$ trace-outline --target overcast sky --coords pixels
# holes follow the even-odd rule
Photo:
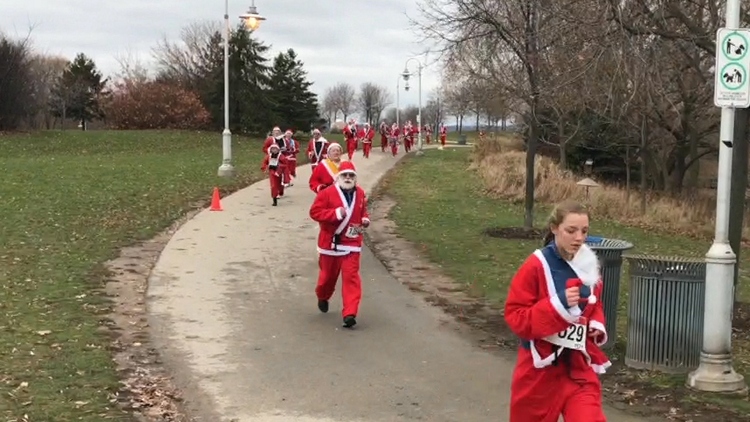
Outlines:
[[[315,92],[322,96],[327,88],[342,80],[358,88],[363,82],[373,82],[389,88],[395,100],[396,81],[409,57],[422,53],[424,48],[417,43],[418,37],[410,26],[409,17],[418,17],[417,0],[256,0],[257,11],[267,18],[255,35],[271,46],[273,55],[292,47],[304,62]],[[33,26],[31,35],[36,49],[43,52],[62,55],[71,59],[80,51],[91,57],[106,76],[120,71],[116,57],[130,54],[146,64],[151,60],[151,50],[162,36],[177,40],[181,28],[195,21],[213,20],[222,21],[224,12],[224,0],[9,0],[4,2],[0,16],[0,31],[14,37],[25,36]],[[423,104],[429,93],[439,85],[438,66],[432,63],[423,71]],[[238,16],[247,10],[252,0],[229,0],[229,14],[233,26],[239,22]],[[401,83],[400,106],[418,103],[416,77],[407,93]],[[422,56],[423,63],[430,63],[432,58]],[[416,63],[412,61],[409,68],[416,71]]]

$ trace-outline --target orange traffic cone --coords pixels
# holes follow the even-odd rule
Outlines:
[[[213,193],[210,209],[210,211],[223,211],[220,200],[220,195],[218,187],[215,187]]]

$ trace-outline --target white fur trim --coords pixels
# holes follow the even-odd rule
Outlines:
[[[347,255],[353,251],[346,250],[342,249],[339,245],[339,249],[335,251],[333,250],[325,249],[318,247],[317,248],[317,252],[323,255],[334,256],[343,256]]]
[[[596,374],[605,374],[608,368],[612,366],[611,360],[606,362],[600,365],[594,364],[590,364],[591,367]]]
[[[597,284],[600,280],[599,261],[596,253],[584,244],[581,247],[571,261],[567,262],[582,281],[584,285],[591,287]]]
[[[598,321],[594,320],[590,320],[589,323],[589,328],[594,329],[599,331],[603,334],[602,337],[601,341],[596,341],[597,346],[601,346],[607,342],[608,338],[608,334],[605,325]]]
[[[338,207],[340,208],[336,208],[335,213],[338,220],[341,221],[344,217],[343,213],[345,209],[344,207]]]
[[[541,263],[544,271],[548,292],[549,299],[553,307],[563,319],[570,323],[577,321],[582,312],[578,306],[572,307],[566,309],[557,295],[556,287],[555,287],[550,268],[541,250],[537,250],[533,253]]]
[[[593,294],[588,297],[588,304],[592,305],[596,303],[597,301],[597,297]]]

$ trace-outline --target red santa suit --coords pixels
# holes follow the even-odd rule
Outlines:
[[[270,184],[270,190],[273,201],[273,206],[277,206],[277,202],[278,198],[282,197],[284,193],[284,181],[288,179],[288,175],[284,174],[288,171],[288,165],[287,157],[280,153],[278,145],[272,144],[269,148],[268,154],[265,156],[261,166],[261,170],[268,173]]]
[[[394,122],[391,129],[390,140],[390,144],[392,156],[396,156],[398,152],[400,132],[400,128]]]
[[[352,328],[355,324],[361,297],[360,256],[363,240],[363,231],[370,223],[367,207],[367,200],[364,190],[356,184],[356,179],[343,180],[343,176],[349,174],[356,177],[356,169],[351,161],[341,163],[336,184],[318,193],[309,211],[310,218],[319,223],[320,229],[317,244],[320,271],[315,291],[318,301],[318,308],[323,312],[328,312],[328,303],[334,292],[340,274],[342,279],[342,294],[343,304],[342,315],[345,327]],[[351,188],[347,188],[346,182],[351,183]]]
[[[287,183],[292,186],[293,179],[296,178],[296,173],[297,155],[299,152],[299,144],[292,137],[293,133],[291,130],[287,130],[283,139],[284,141],[285,149],[282,154],[285,156],[287,163],[287,172],[289,176]]]
[[[413,129],[410,122],[406,122],[408,123],[405,125],[403,130],[404,142],[405,151],[406,153],[410,152],[413,144]]]
[[[442,125],[440,129],[440,138],[441,146],[444,147],[446,142],[447,134],[447,130],[446,126]]]
[[[389,129],[384,120],[379,127],[379,132],[381,136],[381,148],[382,152],[385,152],[388,144]]]
[[[424,130],[426,139],[426,143],[429,144],[431,143],[431,138],[432,130],[429,126],[425,126]]]
[[[280,128],[277,126],[272,129],[272,134],[265,139],[262,149],[263,153],[267,154],[270,146],[275,143],[279,146],[282,152],[284,152],[285,148],[283,140],[283,135],[281,132]]]
[[[310,189],[316,193],[329,186],[334,184],[338,173],[341,162],[337,163],[328,158],[324,158],[313,170],[309,182]],[[328,147],[328,151],[337,148],[341,151],[341,146],[337,143],[330,143]]]
[[[347,153],[350,161],[357,149],[357,134],[358,130],[355,121],[351,120],[349,125],[344,127],[343,131],[345,138]]]
[[[307,150],[307,154],[313,171],[317,164],[327,157],[327,152],[329,144],[327,140],[321,136],[320,130],[316,129],[313,132],[313,138],[309,140]]]
[[[605,372],[611,364],[599,347],[607,341],[603,307],[600,299],[603,289],[599,274],[598,261],[594,252],[584,245],[571,262],[564,260],[557,251],[554,241],[543,248],[534,252],[521,266],[512,280],[505,306],[505,318],[509,327],[521,340],[511,384],[510,422],[557,422],[560,415],[570,422],[606,422],[602,407],[601,385],[597,375]],[[564,289],[573,285],[581,285],[581,301],[578,306],[568,307]]]
[[[369,124],[365,124],[363,128],[358,132],[358,138],[362,141],[363,149],[363,155],[365,158],[369,158],[375,133],[371,128]]]

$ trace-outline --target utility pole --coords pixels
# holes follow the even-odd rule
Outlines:
[[[733,393],[747,391],[747,385],[743,376],[735,371],[732,360],[732,322],[734,298],[734,281],[737,256],[729,242],[729,227],[731,187],[734,149],[736,114],[744,118],[744,114],[735,111],[750,106],[750,90],[747,83],[749,62],[748,54],[750,31],[739,29],[741,0],[727,0],[725,28],[719,28],[716,37],[716,65],[714,103],[721,108],[721,114],[715,234],[713,242],[706,255],[706,272],[703,341],[699,367],[688,375],[687,385],[699,391]],[[745,163],[748,155],[745,150],[744,157]],[[744,190],[741,197],[744,201]]]

